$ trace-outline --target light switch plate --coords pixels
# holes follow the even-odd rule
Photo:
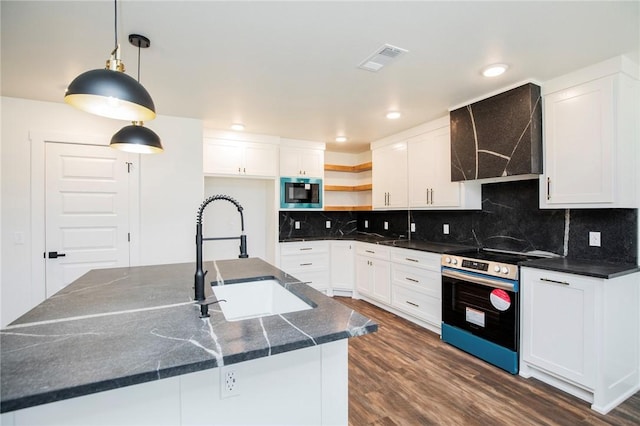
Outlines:
[[[368,225],[368,220],[364,220],[364,228],[367,229],[369,224]]]
[[[449,224],[443,224],[443,234],[449,234],[450,231]]]
[[[389,226],[387,221],[384,221],[384,229],[387,230],[389,229]]]
[[[411,223],[410,226],[410,231],[412,232],[416,232],[416,227],[415,223]]]
[[[591,246],[600,247],[601,245],[601,233],[599,232],[589,232],[589,245]]]
[[[331,221],[329,220],[327,220],[325,224],[325,225],[327,229],[331,228]]]
[[[295,229],[300,229],[300,223],[299,221],[295,221],[294,224]]]

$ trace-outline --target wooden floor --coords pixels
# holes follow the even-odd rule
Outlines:
[[[640,392],[636,394],[605,416],[591,410],[589,404],[581,400],[534,379],[525,379],[517,375],[512,375],[467,354],[441,341],[438,335],[363,301],[337,297],[336,299],[379,323],[379,332],[349,339],[349,424],[353,426],[376,425],[640,425]]]

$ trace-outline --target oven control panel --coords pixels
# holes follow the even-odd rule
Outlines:
[[[504,263],[488,260],[480,260],[462,256],[452,255],[443,255],[441,261],[441,265],[455,269],[471,271],[481,273],[492,276],[514,280],[518,280],[518,265]]]

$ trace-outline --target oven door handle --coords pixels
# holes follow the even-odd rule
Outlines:
[[[441,275],[447,277],[469,282],[494,288],[498,288],[509,291],[514,291],[515,287],[513,284],[506,283],[501,281],[489,279],[477,276],[449,270],[443,270]]]

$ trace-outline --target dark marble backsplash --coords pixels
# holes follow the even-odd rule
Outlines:
[[[392,238],[408,238],[410,223],[415,223],[416,232],[411,233],[410,239],[433,242],[453,243],[520,252],[541,251],[577,259],[617,262],[637,264],[637,239],[638,211],[634,209],[538,209],[538,179],[486,184],[482,186],[482,211],[425,211],[419,210],[342,212],[280,211],[280,239],[311,237],[342,237],[361,232],[373,233]],[[588,246],[588,231],[597,231],[601,233],[601,247]],[[449,224],[449,234],[442,233],[444,224]],[[301,229],[294,229],[295,220],[300,221]],[[325,228],[326,220],[331,220],[331,229]],[[388,223],[389,229],[384,230],[384,222]]]

